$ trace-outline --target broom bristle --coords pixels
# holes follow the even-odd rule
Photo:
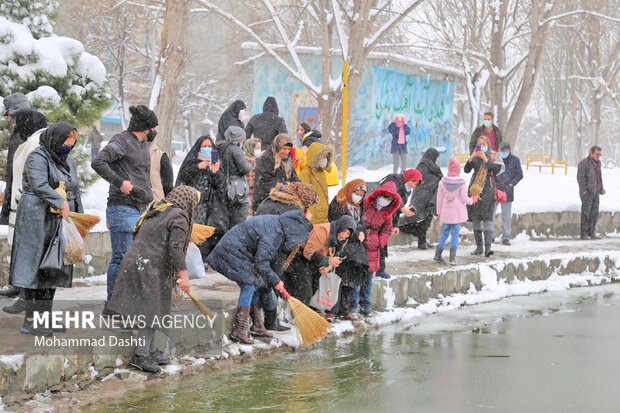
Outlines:
[[[89,233],[92,228],[100,222],[100,217],[95,215],[85,214],[75,212],[71,212],[70,216],[75,225],[83,239],[85,239]]]
[[[208,226],[200,224],[193,224],[191,238],[191,240],[193,243],[198,245],[203,243],[214,234],[215,228],[211,226]]]
[[[328,321],[319,314],[308,307],[299,300],[291,296],[288,300],[295,323],[300,333],[303,344],[309,345],[318,341],[327,335],[330,329]]]

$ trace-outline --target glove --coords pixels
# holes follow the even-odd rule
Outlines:
[[[478,202],[479,201],[479,197],[478,195],[474,195],[470,198],[472,198],[474,204]]]

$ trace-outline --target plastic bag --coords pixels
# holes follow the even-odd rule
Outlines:
[[[85,243],[73,221],[70,218],[62,220],[61,230],[61,234],[60,236],[63,247],[63,260],[66,265],[73,265],[84,261]]]
[[[193,243],[190,243],[188,246],[186,256],[186,264],[188,272],[189,279],[197,279],[202,278],[206,276],[206,272],[205,268],[199,248]]]
[[[319,280],[319,288],[310,301],[310,306],[320,310],[331,310],[336,304],[338,300],[341,279],[334,271],[321,276]]]

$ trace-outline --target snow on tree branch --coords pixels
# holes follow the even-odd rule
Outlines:
[[[392,28],[396,25],[403,19],[411,12],[426,0],[412,0],[403,10],[402,12],[398,12],[384,23],[375,33],[368,37],[364,41],[364,48],[371,48]]]

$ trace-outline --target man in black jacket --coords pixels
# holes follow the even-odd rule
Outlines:
[[[247,140],[253,136],[261,140],[261,147],[263,151],[269,150],[273,140],[279,133],[288,133],[285,121],[282,117],[279,117],[279,110],[277,102],[274,97],[268,97],[265,101],[263,107],[263,113],[252,116],[245,129]]]
[[[150,179],[150,167],[149,142],[153,141],[157,132],[158,119],[154,112],[143,105],[130,107],[131,119],[127,130],[113,137],[107,145],[100,151],[92,162],[92,168],[110,184],[109,189],[108,205],[106,211],[107,224],[109,228],[112,247],[112,256],[107,275],[107,296],[109,301],[111,297],[116,277],[122,260],[132,240],[134,226],[145,208],[152,201],[153,197]]]
[[[602,150],[597,146],[593,146],[590,150],[590,155],[578,164],[577,180],[579,185],[579,192],[582,204],[581,209],[581,240],[594,239],[601,239],[596,234],[595,230],[599,212],[599,198],[606,193],[603,184],[600,158]]]

